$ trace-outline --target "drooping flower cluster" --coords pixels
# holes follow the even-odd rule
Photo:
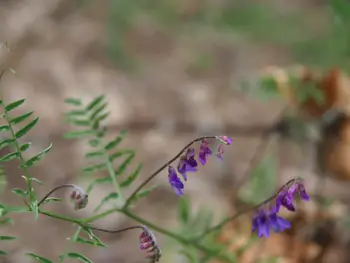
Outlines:
[[[140,243],[140,248],[141,250],[145,250],[148,254],[146,258],[151,262],[153,263],[158,262],[161,256],[161,251],[156,241],[156,237],[154,235],[147,227],[143,226],[143,231],[140,235],[139,239]]]
[[[168,178],[169,182],[173,189],[175,193],[179,196],[184,194],[184,184],[178,176],[177,172],[183,177],[183,181],[187,181],[187,173],[192,172],[197,172],[197,168],[198,164],[195,158],[196,152],[195,148],[189,147],[186,152],[185,155],[181,156],[177,166],[177,171],[175,169],[173,166],[169,165],[168,170]],[[199,162],[204,166],[207,162],[207,157],[212,156],[212,151],[209,147],[209,143],[207,139],[203,139],[200,146],[199,150],[198,155]],[[224,152],[224,146],[232,144],[232,139],[226,136],[218,136],[214,138],[216,138],[219,142],[217,149],[217,157],[222,160]]]
[[[282,188],[272,203],[271,202],[267,208],[263,206],[258,209],[253,217],[252,224],[252,232],[256,231],[259,237],[270,237],[270,230],[273,230],[275,232],[281,232],[291,227],[291,225],[289,221],[279,216],[278,214],[282,205],[288,210],[292,212],[296,210],[293,201],[298,195],[302,200],[307,201],[311,198],[309,196],[306,192],[302,179],[293,180]]]
[[[70,198],[71,202],[73,202],[75,211],[76,210],[79,210],[84,208],[87,206],[88,202],[88,196],[81,188],[76,186],[72,192],[71,191]]]

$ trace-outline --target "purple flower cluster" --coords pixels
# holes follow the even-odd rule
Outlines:
[[[139,237],[140,247],[141,250],[145,250],[147,253],[147,257],[146,257],[149,261],[150,262],[158,262],[161,256],[161,251],[156,241],[156,239],[154,235],[147,227],[143,226],[143,232],[141,233]]]
[[[184,184],[178,176],[177,172],[182,176],[183,180],[187,182],[187,172],[197,172],[197,168],[198,164],[195,158],[196,152],[194,148],[190,147],[186,151],[185,155],[181,156],[177,166],[177,171],[175,169],[173,166],[169,165],[168,170],[168,178],[169,182],[173,189],[175,193],[179,196],[184,194]],[[209,147],[209,143],[207,139],[203,139],[201,142],[200,148],[198,153],[198,157],[199,161],[202,165],[205,165],[207,161],[207,157],[212,156],[212,151]],[[219,144],[217,150],[217,154],[216,154],[219,159],[222,159],[224,151],[224,145],[228,145],[232,144],[232,139],[226,136],[218,136],[215,138],[219,140]]]
[[[295,207],[293,203],[293,199],[297,196],[301,197],[302,200],[307,201],[310,199],[309,195],[307,194],[302,180],[298,179],[289,184],[282,188],[275,199],[273,204],[270,204],[269,208],[260,207],[256,212],[253,218],[252,223],[252,232],[257,231],[258,237],[269,237],[271,228],[275,232],[281,232],[291,227],[290,222],[283,218],[278,215],[278,214],[282,205],[284,207],[290,211],[296,211]]]

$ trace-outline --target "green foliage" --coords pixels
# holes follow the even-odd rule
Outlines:
[[[247,203],[254,205],[261,202],[271,195],[274,191],[276,182],[277,171],[277,167],[276,162],[273,156],[266,156],[254,169],[251,174],[249,179],[245,185],[239,190],[238,195],[240,199]]]
[[[5,103],[1,96],[0,105],[3,111],[2,115],[7,124],[1,127],[0,132],[4,133],[0,142],[0,148],[8,147],[11,149],[10,152],[0,157],[0,163],[2,163],[18,159],[21,167],[24,173],[24,177],[27,183],[27,190],[15,188],[11,191],[24,199],[29,198],[29,205],[36,218],[38,217],[38,211],[36,195],[34,190],[32,187],[32,182],[41,183],[38,179],[30,177],[27,168],[32,166],[39,161],[42,157],[48,153],[52,146],[51,145],[36,155],[30,158],[26,161],[22,154],[30,148],[31,144],[29,143],[22,143],[18,141],[34,128],[38,122],[39,118],[37,117],[31,120],[29,118],[33,115],[33,111],[12,117],[13,112],[21,107],[26,100],[22,99],[9,103]]]
[[[54,262],[48,259],[33,253],[26,253],[26,255],[34,259],[38,262],[43,263],[52,263]]]
[[[74,252],[70,252],[64,255],[66,256],[64,257],[68,258],[75,259],[79,260],[79,262],[88,263],[92,263],[92,261],[90,259],[83,255],[79,253]]]
[[[107,184],[112,184],[115,189],[104,197],[94,211],[100,210],[104,204],[118,200],[123,200],[122,188],[130,187],[137,178],[142,168],[141,164],[138,164],[137,167],[127,174],[135,157],[135,151],[130,149],[118,149],[126,135],[126,131],[122,131],[111,140],[106,140],[106,135],[107,129],[103,123],[106,119],[109,113],[107,109],[108,104],[104,95],[99,95],[86,104],[77,99],[67,99],[66,102],[74,108],[66,114],[66,118],[69,123],[78,128],[78,130],[70,131],[64,135],[66,138],[87,139],[91,148],[85,155],[86,159],[90,164],[82,169],[84,173],[89,174],[96,172],[107,171],[109,175],[94,179],[87,188],[87,193],[90,193],[96,185]],[[151,190],[138,194],[135,199],[140,198],[148,194]]]

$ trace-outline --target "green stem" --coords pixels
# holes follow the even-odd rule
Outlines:
[[[112,164],[109,158],[108,154],[105,154],[106,158],[107,170],[112,181],[114,188],[119,195],[119,199],[122,204],[121,206],[123,206],[125,203],[125,199],[120,187],[120,186],[117,180],[116,179],[116,175]]]
[[[88,223],[96,221],[99,219],[104,218],[106,216],[115,212],[121,212],[122,210],[118,208],[114,208],[112,209],[106,210],[106,211],[96,215],[90,217],[83,220],[81,221],[84,223]]]
[[[68,222],[75,223],[80,225],[80,224],[84,223],[84,220],[77,219],[64,216],[53,213],[47,211],[39,210],[39,213],[56,219]]]

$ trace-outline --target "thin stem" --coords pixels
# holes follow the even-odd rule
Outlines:
[[[60,189],[65,188],[71,188],[76,189],[80,192],[84,192],[81,188],[75,185],[71,184],[64,184],[59,186],[58,186],[53,189],[50,191],[39,201],[37,206],[39,207],[51,194]]]
[[[168,166],[170,165],[182,155],[189,147],[195,143],[204,139],[215,139],[218,137],[216,136],[205,136],[194,139],[190,142],[179,152],[172,158],[154,172],[143,182],[142,182],[130,196],[126,201],[125,206],[124,204],[123,209],[126,209],[129,205],[132,200],[139,191],[155,177]]]
[[[280,188],[276,193],[267,199],[260,203],[254,206],[250,207],[249,207],[238,212],[234,215],[230,217],[228,217],[221,222],[214,226],[208,229],[202,234],[192,239],[193,242],[197,242],[209,234],[215,231],[220,229],[229,222],[230,222],[236,219],[240,216],[248,212],[255,210],[264,205],[275,199],[279,194],[281,191],[295,182],[299,180],[301,180],[301,178],[297,177],[299,178],[294,178],[290,180],[281,187]]]
[[[88,226],[86,226],[82,224],[83,227],[87,227],[91,229],[92,230],[108,233],[112,234],[116,234],[124,232],[131,230],[138,229],[144,230],[146,229],[142,226],[136,225],[138,226],[133,226],[120,229],[116,230],[108,230],[94,227]]]
[[[111,214],[115,212],[121,212],[122,210],[123,209],[115,208],[111,208],[113,209],[106,210],[106,211],[96,215],[90,217],[83,220],[84,223],[90,223],[98,220],[107,216],[107,215]]]
[[[68,222],[75,223],[80,225],[80,224],[84,223],[84,221],[80,219],[77,219],[64,216],[53,213],[47,211],[39,210],[39,213],[56,219]]]

